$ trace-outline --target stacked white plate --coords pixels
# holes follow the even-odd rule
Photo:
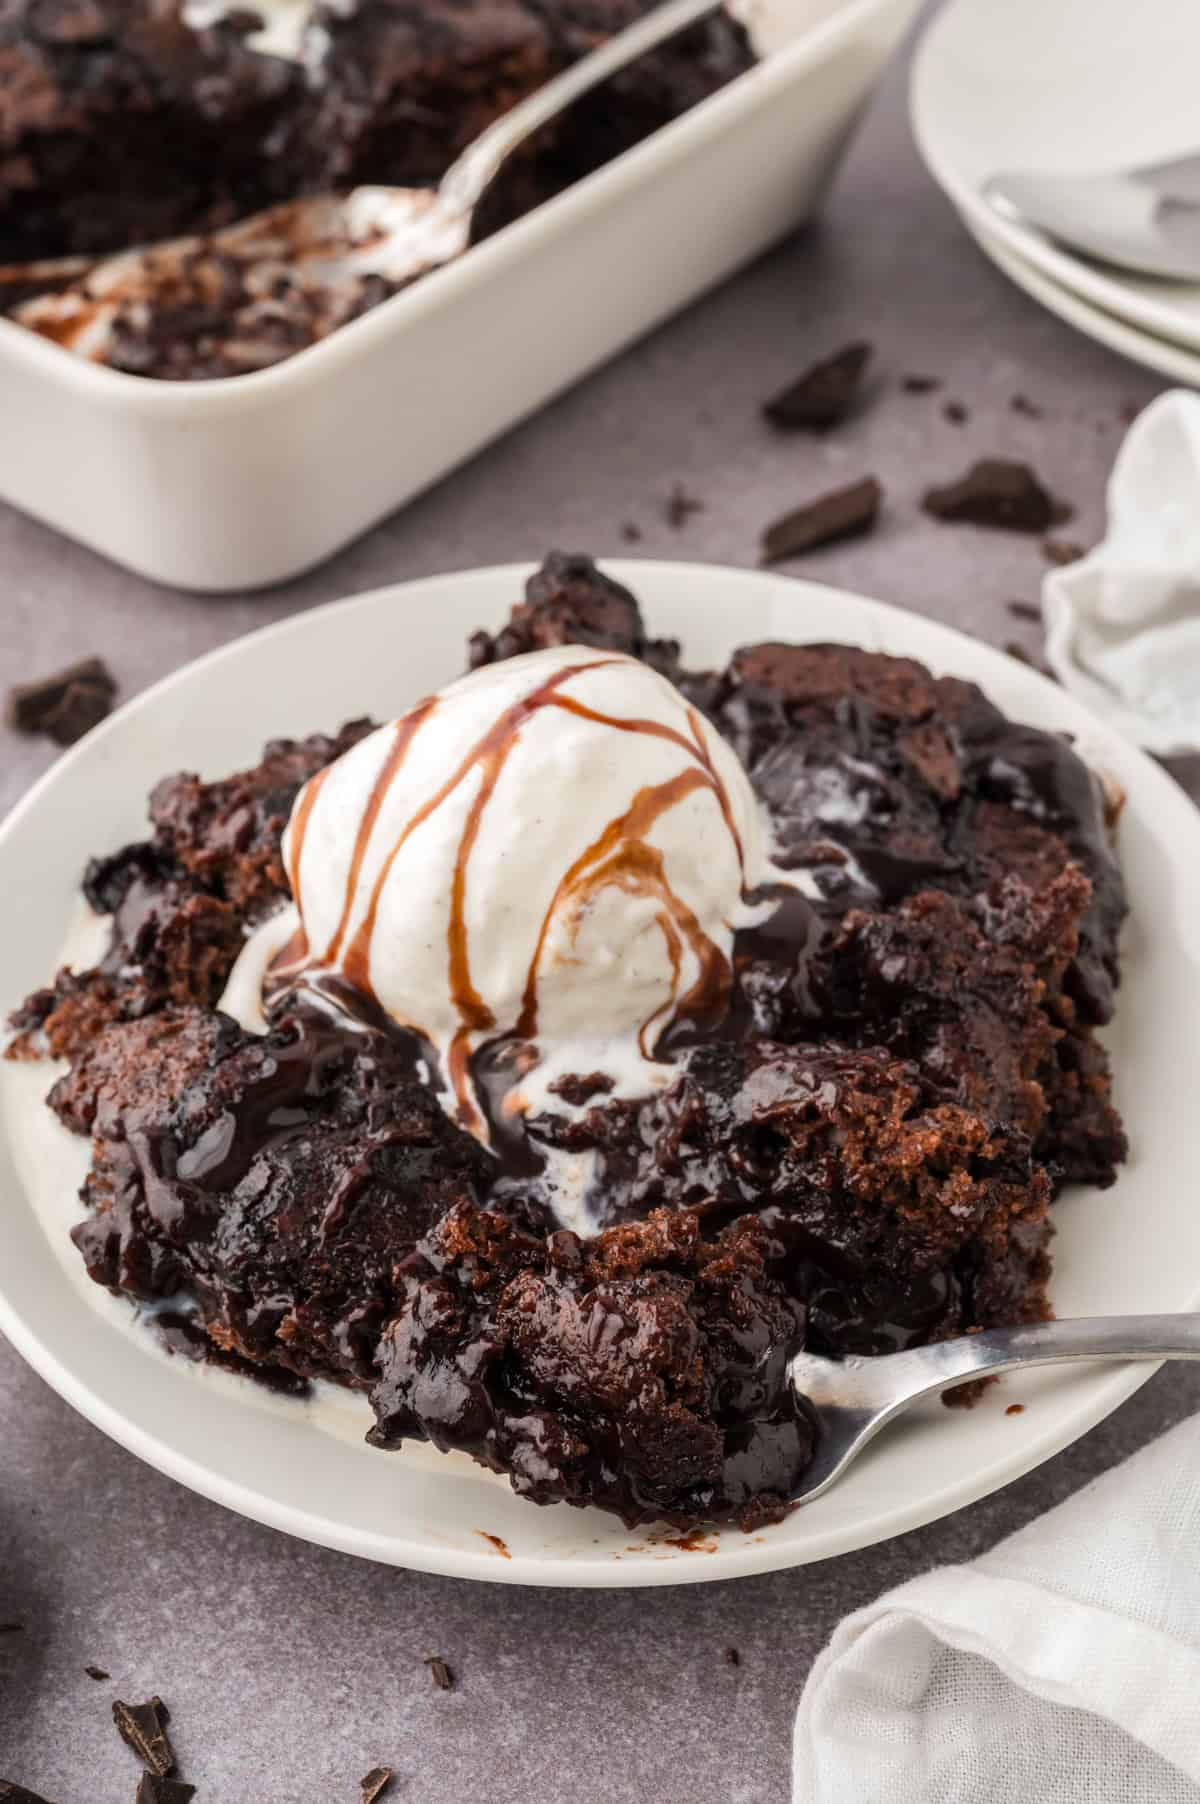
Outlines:
[[[925,34],[915,61],[911,95],[913,134],[929,168],[986,254],[1016,283],[1079,330],[1175,380],[1200,386],[1200,285],[1158,280],[1113,270],[1074,254],[1035,229],[1001,217],[982,198],[986,178],[1005,169],[1095,173],[1200,152],[1200,113],[1196,98],[1196,73],[1200,65],[1200,5],[1167,0],[977,0],[949,0]]]

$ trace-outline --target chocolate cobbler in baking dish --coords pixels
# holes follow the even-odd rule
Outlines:
[[[111,918],[111,947],[93,970],[65,970],[14,1013],[9,1057],[65,1059],[49,1105],[93,1150],[75,1242],[95,1282],[147,1304],[170,1345],[295,1388],[321,1378],[368,1394],[378,1448],[420,1439],[471,1454],[532,1501],[600,1505],[628,1521],[767,1523],[784,1514],[811,1452],[812,1426],[785,1381],[790,1352],[870,1353],[1046,1315],[1052,1200],[1064,1183],[1110,1184],[1126,1148],[1097,1031],[1113,1011],[1125,893],[1112,846],[1116,807],[1064,738],[1008,721],[975,686],[907,660],[840,645],[755,644],[712,673],[687,670],[676,642],[649,638],[635,598],[584,558],[552,555],[501,628],[471,640],[469,673],[391,722],[268,744],[259,765],[219,781],[169,775],[151,792],[151,837],[93,860],[83,882],[92,909]]]

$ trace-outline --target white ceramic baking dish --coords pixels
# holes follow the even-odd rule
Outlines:
[[[74,356],[0,318],[0,497],[153,580],[187,589],[225,591],[275,584],[317,563],[808,217],[817,205],[859,111],[919,0],[756,0],[762,9],[749,20],[763,58],[759,65],[627,154],[323,342],[266,371],[232,379],[179,385],[125,375]]]

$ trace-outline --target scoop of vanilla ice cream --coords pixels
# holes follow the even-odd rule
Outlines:
[[[422,1035],[437,1056],[458,1119],[486,1140],[488,1131],[471,1072],[471,1057],[488,1042],[510,1039],[519,1049],[504,1107],[514,1113],[556,1106],[552,1085],[561,1075],[602,1073],[616,1095],[644,1095],[670,1079],[653,1055],[664,1030],[680,1016],[716,1017],[727,999],[734,933],[771,913],[774,903],[751,900],[753,890],[775,879],[763,815],[737,756],[673,685],[637,659],[569,645],[504,661],[468,675],[369,736],[311,781],[297,799],[283,846],[303,932],[296,976],[332,975],[368,995],[396,1022]]]

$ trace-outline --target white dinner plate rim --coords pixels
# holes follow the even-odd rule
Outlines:
[[[340,1551],[429,1572],[509,1583],[617,1588],[711,1581],[763,1573],[845,1553],[923,1525],[985,1496],[1037,1466],[1095,1426],[1152,1375],[1153,1367],[1111,1367],[1089,1372],[1086,1392],[1055,1420],[1028,1433],[930,1498],[891,1502],[848,1531],[834,1526],[795,1545],[765,1537],[725,1537],[719,1559],[688,1547],[654,1562],[614,1564],[606,1555],[502,1561],[483,1549],[446,1548],[434,1542],[376,1535],[219,1474],[171,1443],[170,1433],[152,1434],[127,1420],[103,1388],[103,1373],[84,1383],[67,1369],[55,1348],[46,1344],[11,1292],[8,1273],[0,1269],[0,1328],[31,1366],[71,1405],[119,1444],[195,1492],[259,1522]],[[867,621],[878,621],[893,650],[907,632],[946,648],[946,670],[964,666],[976,678],[991,668],[1035,696],[1045,693],[1084,730],[1091,727],[1111,739],[1089,713],[1045,678],[955,629],[894,606],[825,585],[752,571],[664,560],[601,559],[604,569],[644,594],[653,631],[655,581],[688,583],[698,590],[715,579],[731,585],[768,585],[826,612],[832,637],[862,643]],[[350,614],[400,606],[416,594],[430,602],[468,577],[512,597],[534,566],[524,562],[389,585],[302,613],[258,630],[191,662],[134,698],[55,764],[0,824],[0,869],[12,833],[80,762],[92,760],[146,708],[184,682],[211,675],[261,641],[281,642],[335,622],[343,628]],[[1200,820],[1181,790],[1134,747],[1121,747],[1121,760],[1134,769],[1174,833],[1190,834],[1200,848]],[[1200,1282],[1178,1306],[1200,1303]],[[931,657],[927,644],[913,655]]]
[[[1200,354],[1157,337],[1100,308],[1059,283],[991,234],[982,221],[964,212],[958,212],[963,225],[983,253],[1020,289],[1063,321],[1102,346],[1175,381],[1200,388]]]

